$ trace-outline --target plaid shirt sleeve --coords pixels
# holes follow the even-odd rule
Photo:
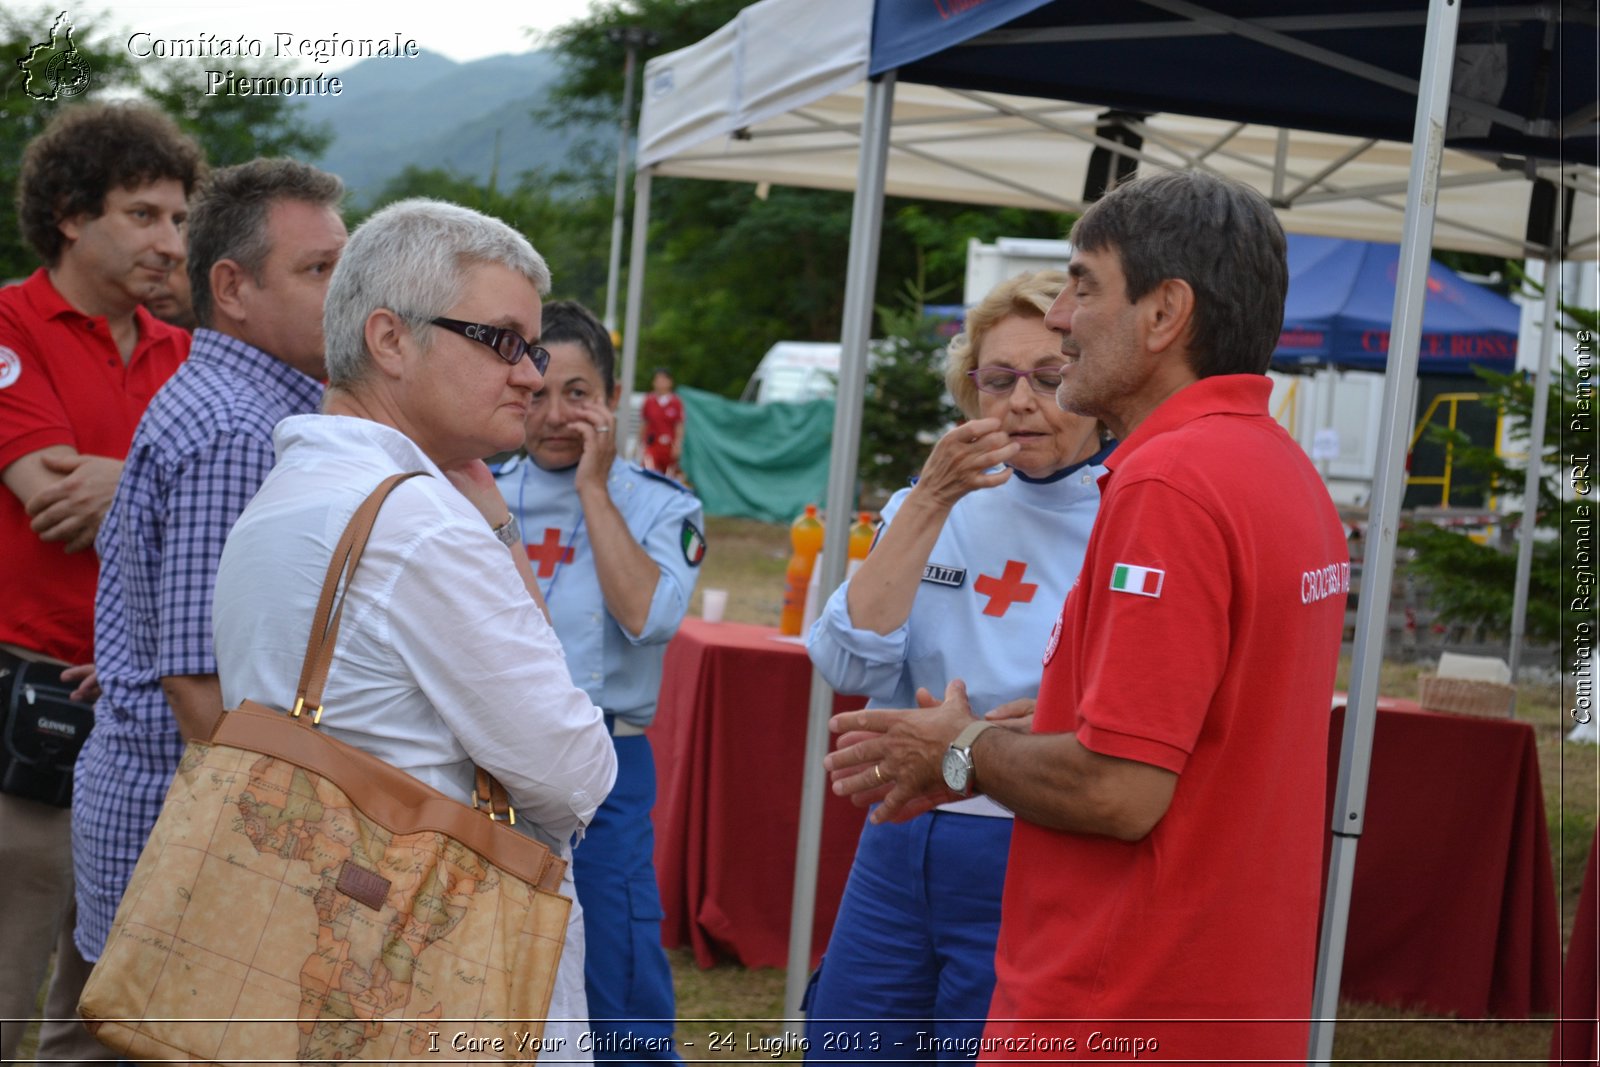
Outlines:
[[[159,676],[217,674],[212,631],[213,588],[221,553],[228,533],[273,466],[274,453],[271,441],[258,434],[241,433],[219,435],[207,448],[189,455],[170,474],[164,519],[164,542],[160,573],[159,610],[160,628],[157,672]]]

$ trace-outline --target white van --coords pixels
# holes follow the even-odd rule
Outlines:
[[[762,358],[741,395],[741,401],[750,403],[799,402],[832,397],[836,395],[842,347],[838,342],[781,341],[774,344]],[[876,339],[869,342],[869,367],[874,363],[885,341]]]
[[[1066,240],[1000,237],[992,244],[986,244],[975,238],[969,239],[963,301],[968,308],[978,303],[998,284],[1021,273],[1046,269],[1065,270],[1072,254],[1072,246]]]
[[[832,397],[836,391],[842,345],[837,342],[778,341],[768,350],[751,376],[741,397],[742,401],[751,403],[796,402]]]

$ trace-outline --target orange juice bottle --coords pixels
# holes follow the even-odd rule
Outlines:
[[[807,504],[803,513],[791,526],[791,540],[793,551],[786,570],[785,587],[782,612],[780,620],[780,633],[791,636],[800,635],[804,614],[807,589],[818,556],[823,546],[824,527],[815,504]]]
[[[870,512],[863,511],[858,514],[856,522],[850,527],[848,547],[847,579],[867,557],[875,539],[876,531]]]

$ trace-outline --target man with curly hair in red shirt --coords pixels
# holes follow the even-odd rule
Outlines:
[[[39,671],[49,683],[65,672],[69,683],[91,677],[94,596],[98,570],[94,540],[114,492],[135,427],[149,400],[188,354],[189,334],[156,319],[143,306],[183,259],[187,200],[204,168],[200,148],[160,111],[138,104],[90,104],[63,109],[25,150],[17,198],[20,228],[44,264],[24,282],[0,291],[0,557],[5,560],[6,611],[0,613],[0,695],[6,696],[24,670]],[[0,778],[0,993],[0,1018],[29,1018],[53,947],[58,961],[45,1011],[46,1018],[72,1019],[87,967],[72,945],[73,876],[68,795],[48,794],[48,783],[31,773]],[[47,1059],[114,1059],[75,1022],[45,1023],[38,1054]],[[0,1026],[0,1060],[12,1059],[22,1026]]]

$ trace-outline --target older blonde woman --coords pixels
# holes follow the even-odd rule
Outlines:
[[[947,385],[969,419],[938,440],[915,483],[889,500],[879,542],[855,575],[835,592],[807,639],[811,659],[836,690],[870,696],[870,706],[915,707],[918,688],[940,696],[954,677],[965,679],[975,712],[1005,717],[1024,713],[1038,690],[1043,643],[1078,572],[1098,504],[1099,464],[1110,451],[1096,421],[1062,411],[1054,400],[1063,362],[1061,337],[1043,324],[1045,313],[1070,281],[1064,272],[1043,271],[1006,280],[967,313],[965,331],[951,343]],[[972,796],[905,824],[866,825],[827,951],[807,998],[808,1059],[958,1061],[976,1056],[994,982],[993,959],[1011,828],[1010,813],[981,796]]]

